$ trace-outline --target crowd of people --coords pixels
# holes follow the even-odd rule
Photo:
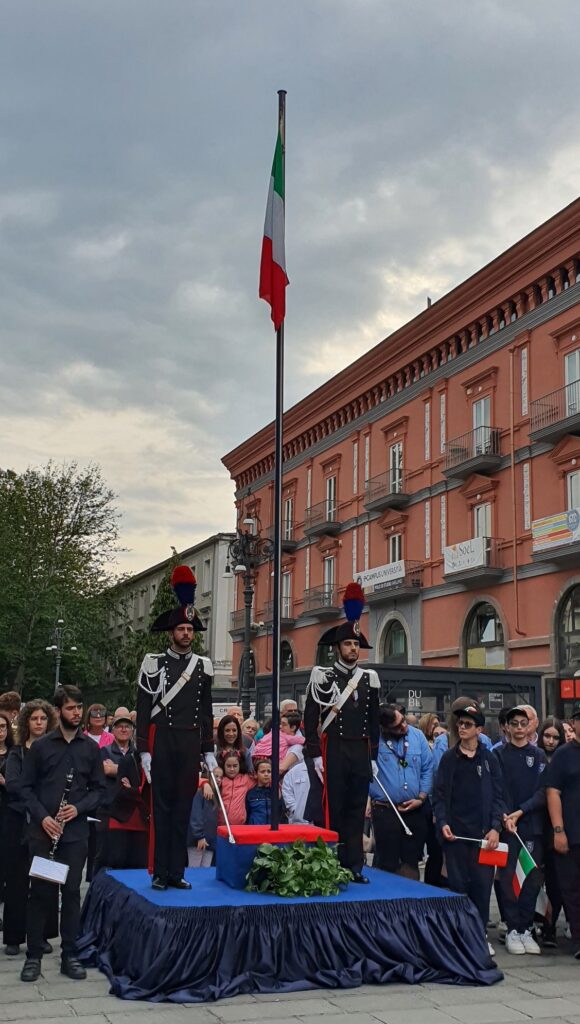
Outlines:
[[[466,696],[454,702],[447,723],[432,713],[419,718],[394,705],[379,706],[380,737],[365,812],[365,846],[368,861],[376,868],[419,880],[423,864],[425,882],[469,895],[487,929],[493,883],[502,920],[498,931],[510,954],[535,953],[556,945],[556,925],[563,906],[575,956],[580,957],[580,703],[567,724],[550,716],[540,726],[535,710],[527,704],[505,709],[498,715],[502,738],[493,745],[485,732],[484,716],[477,702]],[[89,881],[99,869],[147,867],[150,825],[149,786],[135,742],[135,712],[122,707],[111,713],[100,703],[83,710],[81,696],[72,686],[56,694],[54,706],[41,699],[21,704],[17,693],[0,694],[0,882],[2,886],[4,953],[15,957],[26,942],[28,961],[40,961],[59,932],[58,887],[28,875],[33,855],[48,855],[50,843],[59,838],[59,857],[70,865],[60,910],[63,970],[74,978],[85,974],[74,953],[83,868]],[[244,720],[240,706],[232,706],[214,724],[215,769],[204,768],[190,810],[187,833],[188,867],[208,867],[214,862],[217,825],[269,824],[273,799],[279,801],[280,821],[324,824],[322,775],[305,746],[303,718],[295,701],[282,701],[279,723],[280,792],[272,794],[272,721]],[[44,736],[62,737],[63,716],[74,738],[83,737],[77,753],[79,794],[69,793],[69,801],[77,810],[77,819],[56,813],[62,798],[51,777],[54,757],[47,742],[36,748],[45,755],[35,759],[35,743]],[[507,864],[499,869],[479,861],[481,839],[491,849],[507,844]],[[535,866],[518,889],[514,884],[522,846],[530,855]]]
[[[52,703],[37,699],[22,705],[18,693],[0,694],[0,894],[3,898],[3,934],[5,955],[16,956],[26,942],[22,981],[38,980],[43,956],[52,951],[50,939],[61,935],[61,972],[75,981],[87,976],[77,950],[82,872],[89,881],[100,869],[150,868],[152,889],[191,889],[184,870],[213,864],[218,826],[268,825],[275,818],[282,823],[324,825],[338,834],[337,854],[355,884],[369,884],[365,864],[419,881],[424,863],[424,882],[469,896],[487,931],[493,883],[501,917],[499,932],[509,954],[541,954],[543,947],[555,947],[557,920],[563,908],[575,958],[580,959],[580,702],[574,706],[569,723],[550,718],[540,725],[535,709],[526,703],[504,708],[498,718],[502,738],[492,745],[480,703],[469,695],[453,701],[446,723],[432,713],[418,719],[401,707],[381,702],[378,672],[359,664],[360,650],[371,649],[358,624],[365,599],[359,584],[348,584],[344,600],[346,621],[326,631],[320,642],[334,648],[334,665],[312,669],[302,711],[294,700],[284,700],[274,720],[244,719],[241,707],[231,706],[220,720],[212,718],[212,662],[192,652],[193,633],[204,628],[194,608],[195,580],[188,566],[176,566],[171,581],[180,604],[157,617],[152,629],[169,634],[169,645],[162,653],[146,655],[139,673],[136,708],[111,711],[97,702],[85,709],[80,689],[68,684],[57,689]],[[272,752],[278,751],[279,788],[273,792]],[[59,888],[51,879],[55,859],[63,873]]]

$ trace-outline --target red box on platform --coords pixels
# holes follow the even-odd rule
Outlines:
[[[320,837],[327,845],[335,845],[338,841],[338,834],[331,830],[308,825],[282,825],[275,831],[268,826],[256,825],[248,825],[232,826],[232,834],[236,843],[229,842],[228,832],[225,826],[218,827],[216,847],[216,878],[236,889],[246,889],[246,876],[252,866],[258,847],[264,843],[280,846],[291,844],[297,840],[302,840],[308,845],[313,845]]]

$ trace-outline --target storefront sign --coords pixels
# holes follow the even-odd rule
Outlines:
[[[573,543],[580,541],[580,509],[572,509],[536,520],[532,524],[532,552],[538,552]]]
[[[380,588],[386,584],[403,579],[405,575],[405,564],[404,559],[375,568],[366,570],[357,576],[357,582],[365,591],[369,591],[375,588]]]
[[[486,538],[477,537],[457,544],[448,546],[444,550],[444,574],[449,574],[487,565],[486,552]]]

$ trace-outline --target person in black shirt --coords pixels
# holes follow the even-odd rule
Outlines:
[[[521,845],[515,833],[515,829],[538,866],[543,862],[543,838],[545,815],[544,773],[547,762],[543,751],[528,741],[530,722],[526,707],[517,705],[508,711],[506,717],[507,742],[495,750],[502,769],[505,802],[507,810],[504,820],[506,832],[503,837],[509,848],[507,865],[498,872],[498,882],[501,894],[502,914],[507,926],[506,951],[512,954],[540,954],[541,950],[532,933],[536,903],[542,880],[540,873],[536,870],[525,880],[519,896],[515,896],[513,881]]]
[[[502,791],[501,769],[494,754],[484,748],[479,739],[485,720],[481,710],[474,705],[455,711],[459,736],[459,742],[442,756],[436,775],[432,803],[437,829],[443,843],[449,887],[456,892],[468,895],[477,908],[485,930],[487,925],[494,868],[478,863],[479,847],[476,842],[463,842],[462,838],[477,840],[485,839],[489,849],[496,849],[499,842],[499,834],[505,809]]]
[[[575,735],[573,740],[558,748],[551,759],[546,776],[547,803],[553,831],[556,868],[560,884],[563,903],[570,926],[574,957],[580,961],[580,750],[580,703],[575,703],[572,719]]]
[[[105,793],[105,777],[99,750],[94,742],[82,734],[83,695],[76,687],[67,685],[57,689],[54,701],[60,722],[57,728],[33,744],[24,763],[20,793],[22,801],[30,816],[29,846],[31,856],[49,857],[54,840],[58,839],[57,861],[69,865],[68,878],[61,888],[62,898],[60,930],[62,950],[61,972],[74,980],[83,980],[87,972],[78,960],[76,942],[80,916],[80,887],[83,868],[87,854],[88,828],[87,816],[93,814],[103,801]],[[27,915],[27,958],[21,973],[21,981],[36,981],[40,974],[46,922],[50,910],[54,883],[37,878],[32,878]],[[67,783],[67,775],[73,771],[66,806],[60,807]]]

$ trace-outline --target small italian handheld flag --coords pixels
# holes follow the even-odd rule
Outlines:
[[[279,130],[277,139],[269,187],[260,265],[259,296],[271,305],[271,317],[276,331],[280,328],[285,318],[285,291],[289,281],[286,273],[285,250],[285,201],[284,156],[281,132]]]
[[[519,898],[526,879],[533,871],[537,869],[537,865],[533,858],[525,846],[521,845],[512,882],[512,885],[516,898]]]

